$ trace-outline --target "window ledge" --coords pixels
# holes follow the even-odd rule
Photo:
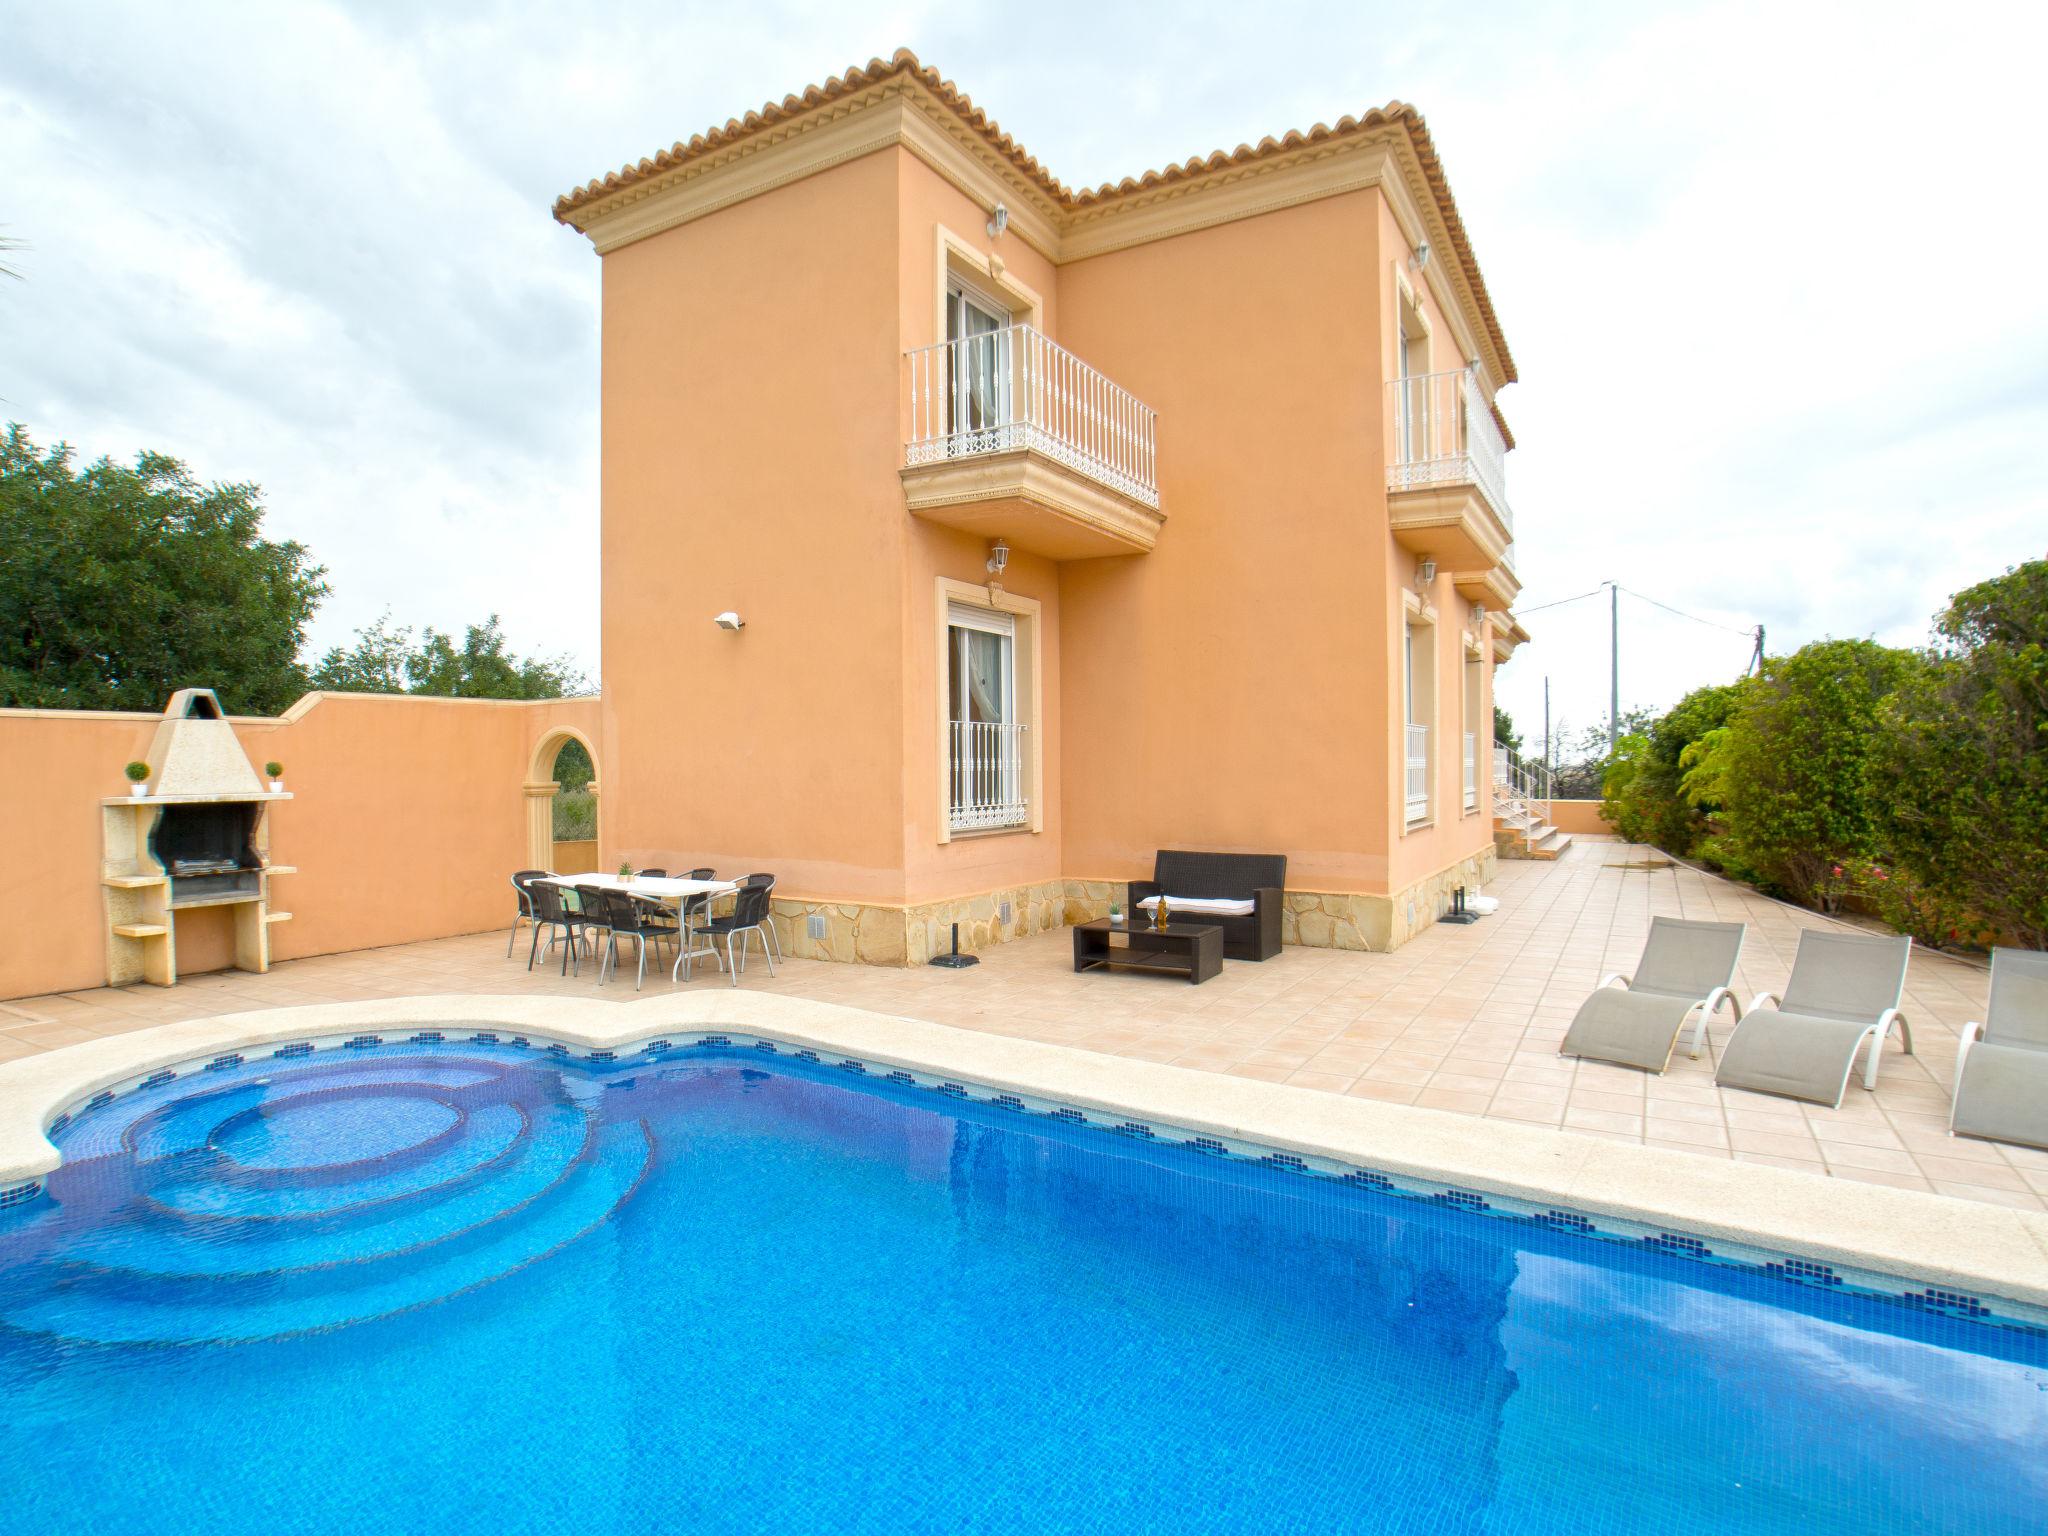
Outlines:
[[[1035,827],[1028,820],[1011,826],[961,829],[951,829],[948,840],[954,842],[1020,835],[1036,835],[1039,829]]]

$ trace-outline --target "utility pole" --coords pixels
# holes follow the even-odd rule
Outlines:
[[[1753,667],[1757,676],[1761,677],[1765,658],[1765,626],[1760,622],[1756,629],[1755,646],[1750,666],[1746,666],[1744,675],[1748,676]]]
[[[1618,743],[1619,690],[1618,685],[1618,600],[1619,588],[1618,583],[1609,581],[1611,603],[1610,612],[1611,644],[1610,745],[1610,757],[1616,751]]]

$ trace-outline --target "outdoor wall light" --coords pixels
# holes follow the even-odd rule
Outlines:
[[[986,563],[986,569],[992,577],[1000,577],[1006,569],[1010,552],[1006,543],[999,539],[991,544]]]
[[[714,621],[717,626],[724,630],[731,631],[737,631],[744,627],[744,621],[737,612],[729,610],[715,616]]]
[[[1473,617],[1476,626],[1483,626],[1486,620],[1488,611],[1484,603],[1474,603],[1473,608]]]
[[[1005,232],[1009,219],[1007,206],[999,201],[992,211],[986,226],[988,235],[993,239],[998,238]]]
[[[1431,258],[1432,252],[1431,246],[1425,241],[1417,245],[1409,260],[1409,264],[1412,270],[1419,273],[1426,269]]]
[[[1418,588],[1427,588],[1436,581],[1437,565],[1433,559],[1426,559],[1420,562],[1418,574]]]

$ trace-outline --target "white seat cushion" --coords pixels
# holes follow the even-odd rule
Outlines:
[[[1205,898],[1183,898],[1169,893],[1166,897],[1170,911],[1182,911],[1193,914],[1248,916],[1255,913],[1256,903],[1249,899]],[[1149,897],[1138,903],[1141,909],[1156,908],[1160,897]]]

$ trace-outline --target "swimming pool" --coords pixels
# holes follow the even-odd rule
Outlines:
[[[2048,1336],[1748,1269],[1717,1268],[1667,1244],[1598,1242],[1556,1221],[1517,1221],[1276,1160],[1086,1125],[1078,1115],[733,1042],[683,1045],[589,1063],[488,1041],[376,1043],[233,1056],[100,1102],[57,1129],[66,1162],[42,1197],[0,1214],[0,1457],[11,1524],[24,1530],[863,1531],[2037,1531],[2048,1486]]]

